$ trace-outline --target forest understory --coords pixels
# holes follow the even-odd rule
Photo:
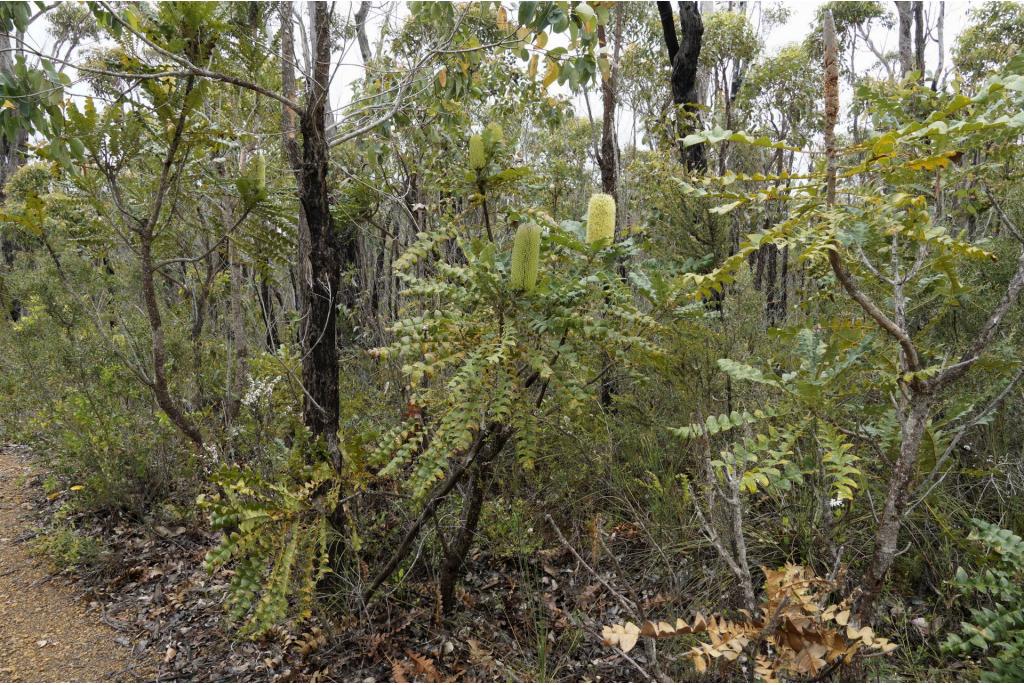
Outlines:
[[[304,681],[1017,682],[1024,678],[1024,4],[1013,2],[466,2],[0,2],[0,600],[0,678],[19,680]]]

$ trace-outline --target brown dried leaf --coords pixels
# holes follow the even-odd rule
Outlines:
[[[822,658],[827,650],[823,645],[817,644],[808,644],[797,656],[794,666],[797,671],[802,674],[811,676],[816,675],[819,670],[828,663]]]
[[[426,677],[428,682],[436,683],[442,682],[442,678],[435,666],[433,660],[410,649],[406,649],[405,653],[413,663],[415,675],[422,675]]]
[[[469,658],[471,663],[489,671],[496,668],[496,662],[491,652],[482,646],[478,640],[470,638],[467,641],[469,649]]]
[[[624,652],[628,653],[636,644],[640,636],[640,628],[630,621],[624,625],[620,624],[613,624],[602,629],[602,636],[604,644],[611,646],[616,646]]]

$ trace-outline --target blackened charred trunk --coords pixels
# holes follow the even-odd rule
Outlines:
[[[602,182],[602,191],[616,199],[617,215],[620,211],[618,192],[618,151],[616,135],[615,117],[617,102],[615,60],[612,60],[607,78],[602,78],[602,95],[603,99],[602,120],[602,134],[600,152],[598,159]],[[601,381],[600,400],[602,406],[610,407],[615,390],[612,375],[607,373]],[[616,11],[616,53],[621,40],[622,10],[620,6]],[[598,26],[598,37],[601,47],[605,48],[608,42],[604,26]],[[604,362],[609,365],[612,361],[606,357]],[[624,266],[620,265],[620,271],[624,271]]]
[[[314,439],[322,439],[336,468],[341,467],[337,444],[339,417],[337,330],[337,313],[341,267],[340,251],[331,213],[328,181],[329,153],[325,115],[330,71],[329,10],[325,3],[312,3],[311,10],[316,49],[313,70],[306,87],[306,108],[299,113],[299,129],[301,133],[301,159],[294,133],[294,113],[289,109],[284,112],[283,135],[287,157],[294,165],[301,206],[301,221],[308,232],[308,246],[299,245],[300,277],[304,269],[301,262],[308,260],[308,281],[301,286],[303,323],[302,328],[304,404],[303,419]],[[284,31],[283,60],[287,62],[283,72],[285,92],[294,88],[290,31]],[[291,26],[290,3],[282,3],[282,21]]]
[[[665,43],[668,52],[669,64],[672,65],[679,49],[679,45],[675,27],[675,21],[670,1],[658,1],[657,6]]]
[[[617,200],[617,155],[615,135],[616,86],[614,69],[612,67],[607,78],[603,78],[601,83],[603,101],[602,118],[602,133],[600,151],[598,159],[602,182],[602,192],[611,195]],[[598,27],[598,37],[601,47],[606,47],[607,43],[604,25]]]
[[[677,122],[677,131],[681,160],[689,170],[702,173],[708,168],[704,144],[683,147],[682,139],[699,128],[697,76],[698,63],[704,28],[697,2],[678,2],[680,30],[677,35],[672,18],[671,2],[658,2],[659,14],[672,71],[671,78],[671,91],[674,104],[681,108],[681,121]]]
[[[765,309],[766,322],[769,327],[774,326],[778,294],[777,275],[778,247],[773,244],[768,244],[763,249],[766,266],[764,277]]]
[[[779,294],[777,300],[777,307],[775,315],[775,320],[776,324],[784,322],[786,317],[788,302],[788,290],[789,274],[788,265],[789,249],[788,245],[783,247],[781,254],[781,269],[779,285]]]
[[[332,458],[336,458],[339,417],[337,330],[337,310],[339,302],[340,256],[329,205],[328,182],[328,146],[325,135],[323,98],[315,98],[300,119],[300,128],[303,136],[300,196],[310,238],[310,281],[308,289],[307,316],[303,346],[304,422],[314,438],[322,438]]]
[[[354,225],[337,234],[330,208],[328,123],[326,113],[330,79],[330,9],[327,3],[310,3],[314,51],[313,72],[307,82],[305,109],[300,113],[299,124],[302,137],[302,158],[297,177],[302,212],[308,231],[308,256],[309,279],[304,307],[303,345],[304,423],[314,439],[326,450],[326,454],[340,479],[343,465],[337,437],[340,419],[338,333],[338,309],[351,295],[342,290],[342,272],[355,264]],[[330,566],[336,570],[341,569],[344,544],[345,512],[340,502],[327,518],[335,534],[328,547]],[[315,458],[323,457],[314,451],[310,456]]]

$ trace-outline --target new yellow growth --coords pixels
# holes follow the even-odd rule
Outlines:
[[[594,244],[599,243],[610,244],[614,238],[616,211],[615,199],[608,194],[598,193],[591,196],[588,208],[587,234],[586,239],[588,244]]]

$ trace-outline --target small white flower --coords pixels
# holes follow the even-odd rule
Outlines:
[[[241,400],[243,405],[251,408],[260,404],[271,397],[273,390],[280,378],[276,377],[261,380],[250,377],[249,382],[249,386],[246,393]]]
[[[837,508],[843,506],[844,500],[840,498],[834,498],[829,500],[829,504],[831,508]]]

